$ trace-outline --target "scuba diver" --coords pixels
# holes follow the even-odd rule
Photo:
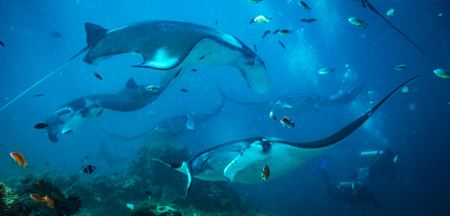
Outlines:
[[[329,182],[329,176],[325,169],[328,159],[324,159],[321,164],[320,171],[325,177],[326,186],[328,194],[333,198],[337,200],[343,200],[349,203],[353,207],[358,205],[361,203],[363,207],[364,212],[366,211],[369,203],[372,203],[373,206],[378,209],[380,207],[374,196],[374,188],[370,185],[366,183],[367,178],[369,175],[366,170],[362,168],[358,171],[358,175],[352,181],[346,182],[341,182],[332,187]]]
[[[368,166],[366,169],[368,173],[372,179],[376,179],[377,176],[387,176],[391,180],[395,180],[397,177],[397,173],[394,166],[398,158],[398,154],[395,153],[392,148],[387,148],[383,151],[373,151],[361,152],[361,157],[368,157]]]

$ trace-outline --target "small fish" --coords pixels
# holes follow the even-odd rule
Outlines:
[[[45,163],[48,167],[50,164],[46,162],[47,163]]]
[[[249,201],[254,201],[254,199],[252,198],[248,198]]]
[[[1,41],[0,40],[0,45],[4,47],[5,47],[5,44]]]
[[[113,173],[113,175],[118,175],[118,173]]]
[[[407,65],[405,64],[401,64],[397,66],[396,65],[395,70],[396,70],[400,71],[406,69]]]
[[[254,3],[258,3],[262,1],[263,0],[248,0],[249,2]]]
[[[84,169],[79,172],[84,173],[86,173],[91,174],[94,170],[95,172],[96,167],[95,169],[95,166],[89,165],[88,166],[84,168]]]
[[[97,114],[96,116],[99,116],[103,113],[104,109],[101,109]]]
[[[30,164],[27,164],[25,158],[19,153],[11,152],[10,155],[18,165],[23,166],[24,170],[25,168],[25,166]]]
[[[196,72],[197,72],[197,69],[191,69],[191,71]]]
[[[253,44],[254,46],[255,54],[257,52],[257,48],[255,44]]]
[[[147,190],[144,192],[148,195],[152,195],[152,192],[148,190]]]
[[[54,191],[52,193],[54,197],[58,199],[59,201],[63,201],[64,199],[64,197],[60,194]]]
[[[84,158],[85,160],[89,158],[89,156],[85,156]]]
[[[45,200],[43,198],[36,194],[30,194],[30,197],[34,200],[39,203],[45,204]]]
[[[408,93],[409,92],[409,88],[406,86],[402,88],[402,92],[404,93]]]
[[[34,126],[35,129],[43,129],[49,126],[48,125],[47,123],[39,123]]]
[[[259,211],[260,205],[258,205],[255,210],[256,213]]]
[[[261,39],[262,40],[263,40],[265,36],[271,33],[271,31],[270,30],[266,30],[263,35]]]
[[[278,41],[283,48],[286,49],[286,47],[279,39]]]
[[[276,121],[276,118],[273,112],[273,110],[272,110],[269,115],[269,116],[272,120]]]
[[[103,78],[96,72],[94,72],[95,77],[96,77],[101,80],[103,80]]]
[[[21,184],[25,184],[29,183],[32,179],[32,177],[28,177],[24,179],[19,180],[23,183]]]
[[[440,13],[439,16],[442,16],[443,14],[444,13]],[[1,44],[4,46],[2,42]],[[1,42],[1,41],[0,40],[0,42]]]
[[[279,32],[281,30],[279,29],[276,30],[272,33],[275,34]]]
[[[281,122],[283,126],[288,126],[286,127],[290,128],[295,126],[295,122],[290,120],[289,118],[285,117],[281,120],[279,121]]]
[[[262,170],[262,181],[265,181],[269,178],[270,174],[270,170],[268,166],[267,167],[267,163],[264,168]]]
[[[450,73],[443,69],[435,69],[434,72],[436,75],[442,78],[450,78]]]
[[[386,14],[388,15],[386,16],[391,16],[397,11],[393,8],[389,9],[391,10],[388,10]]]
[[[323,68],[319,70],[318,73],[321,74],[329,74],[331,72],[335,72],[335,69],[333,68]]]
[[[34,97],[40,97],[45,96],[45,94],[35,94]]]
[[[188,92],[188,90],[186,89],[180,89],[181,92]]]
[[[50,198],[48,196],[48,195],[43,198],[43,199],[47,204],[49,207],[54,208],[55,208],[55,206],[54,201]]]
[[[366,28],[366,24],[367,25],[369,24],[365,23],[360,19],[355,17],[352,17],[348,19],[350,23],[360,27],[362,27]]]
[[[146,87],[146,90],[149,91],[154,91],[159,89],[159,86],[153,85],[148,85],[150,86]]]
[[[199,57],[199,61],[200,60],[204,59],[206,55],[202,55],[204,56]]]
[[[43,184],[43,179],[36,181],[36,184],[39,185]]]
[[[259,23],[263,23],[270,22],[269,20],[273,18],[267,18],[262,15],[261,15],[259,16],[258,16],[251,20],[250,23],[251,24],[254,22]]]
[[[279,34],[284,35],[292,34],[292,31],[284,29],[282,29],[278,31]]]
[[[52,38],[61,38],[62,34],[56,31],[54,31],[49,34],[52,36],[54,37]]]
[[[315,21],[317,21],[317,19],[301,19],[302,22],[311,23]]]
[[[313,8],[310,8],[305,2],[301,1],[299,1],[300,6],[304,7],[303,8],[308,10],[309,11]]]
[[[215,22],[217,26],[218,24],[218,20],[216,18]]]

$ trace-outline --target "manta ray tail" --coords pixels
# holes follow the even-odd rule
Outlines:
[[[377,14],[382,18],[397,31],[402,35],[415,46],[418,50],[424,54],[425,54],[423,50],[419,48],[416,44],[403,33],[387,20],[382,14],[378,12],[378,10],[366,0],[367,5],[371,10]]]
[[[27,89],[12,100],[1,108],[0,107],[0,111],[2,110],[11,104],[29,91],[39,84],[58,71],[70,62],[75,58],[86,51],[94,44],[105,34],[107,30],[99,26],[93,24],[87,23],[86,22],[85,27],[87,36],[87,40],[88,46],[87,46],[78,53],[65,62],[65,63],[50,73],[34,84]]]

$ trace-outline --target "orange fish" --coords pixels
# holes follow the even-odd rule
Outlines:
[[[30,165],[25,162],[26,161],[24,157],[19,153],[11,152],[10,155],[15,161],[16,162],[25,169],[25,166],[28,165]]]
[[[43,179],[39,180],[35,183],[38,185],[42,184],[43,183]]]
[[[58,199],[59,201],[63,201],[64,199],[61,194],[58,193],[54,191],[52,193],[54,197]]]
[[[290,120],[289,118],[285,117],[279,121],[281,122],[283,126],[288,126],[286,127],[290,128],[295,126],[295,122]]]
[[[265,181],[269,178],[270,172],[269,168],[266,164],[265,166],[262,170],[262,180]]]
[[[45,204],[45,200],[43,198],[36,194],[30,194],[30,197],[34,200],[39,203]]]
[[[54,208],[55,208],[55,205],[53,200],[47,196],[46,196],[43,198],[49,207]]]

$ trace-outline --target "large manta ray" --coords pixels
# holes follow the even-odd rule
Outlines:
[[[397,88],[375,106],[362,116],[334,134],[324,139],[315,141],[302,143],[285,141],[277,138],[263,137],[258,137],[229,142],[204,151],[194,156],[188,160],[182,163],[172,163],[164,162],[158,159],[153,159],[157,162],[161,163],[187,175],[188,177],[187,194],[192,186],[192,177],[207,181],[222,181],[237,182],[249,184],[254,184],[262,182],[261,175],[261,169],[267,165],[270,169],[270,176],[266,181],[275,179],[291,172],[309,160],[329,149],[351,134],[358,128],[386,101],[399,91],[418,77],[417,75]]]
[[[368,0],[353,0],[359,2],[360,2],[365,9],[366,5],[375,13],[381,17],[383,19],[391,26],[403,36],[415,46],[418,50],[424,54],[425,54],[423,50],[419,48],[416,44],[403,33],[398,29],[383,16]]]
[[[140,143],[151,143],[167,141],[172,141],[180,138],[186,135],[200,127],[216,115],[223,109],[225,102],[225,98],[223,98],[222,102],[218,108],[214,112],[210,114],[202,114],[191,112],[181,114],[170,117],[162,121],[155,125],[152,129],[145,133],[132,137],[115,134],[102,129],[108,136],[116,140],[125,142],[130,141],[134,141]]]
[[[108,115],[115,111],[125,112],[138,110],[146,106],[156,99],[162,92],[164,88],[152,90],[148,90],[146,85],[137,86],[133,78],[130,78],[126,84],[125,88],[115,93],[99,94],[92,95],[81,97],[64,105],[57,109],[54,113],[47,117],[46,121],[35,126],[36,129],[46,128],[48,138],[53,142],[58,142],[57,135],[59,133],[58,124],[65,124],[61,132],[64,134],[74,132],[83,121],[89,119]]]
[[[333,99],[327,99],[327,98],[312,94],[295,94],[282,96],[276,99],[266,102],[252,103],[248,103],[238,102],[233,100],[227,96],[221,91],[222,95],[228,100],[234,103],[241,105],[247,109],[262,113],[268,115],[271,111],[276,116],[295,116],[303,114],[314,110],[318,111],[319,109],[331,106],[348,103],[355,99],[360,93],[364,86],[364,82],[362,84],[348,93]]]
[[[172,21],[146,21],[123,26],[109,30],[91,23],[85,23],[88,46],[67,61],[61,66],[37,82],[0,109],[0,111],[9,105],[70,62],[74,58],[87,51],[84,61],[91,64],[97,64],[102,60],[117,54],[130,53],[140,53],[144,59],[142,64],[134,66],[155,69],[161,72],[160,86],[172,85],[191,64],[197,64],[231,66],[238,69],[246,80],[249,87],[259,93],[267,93],[269,88],[269,80],[264,62],[248,47],[236,37],[216,29],[191,23]]]

